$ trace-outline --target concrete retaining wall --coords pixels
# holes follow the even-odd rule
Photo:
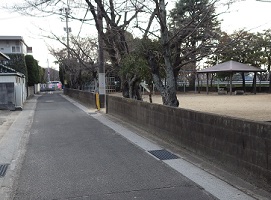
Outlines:
[[[247,176],[251,175],[262,178],[266,182],[271,184],[271,125],[268,123],[260,123],[252,121],[238,119],[188,110],[144,102],[113,96],[108,96],[108,102],[107,111],[108,113],[144,129],[151,133],[156,135],[164,139],[179,145],[199,155],[201,155],[227,167],[227,168],[236,172],[241,172]]]
[[[95,94],[93,93],[88,92],[86,91],[82,91],[74,89],[65,88],[64,90],[64,94],[70,96],[70,97],[75,99],[79,101],[81,103],[87,107],[92,108],[96,108],[95,98]]]
[[[27,90],[28,89],[27,97],[31,97],[34,96],[35,92],[34,90],[34,86],[28,86]]]

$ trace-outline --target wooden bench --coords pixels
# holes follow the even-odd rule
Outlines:
[[[218,88],[218,95],[226,95],[227,93],[226,89],[225,91],[224,88]]]
[[[235,90],[235,95],[243,95],[244,94],[244,90]]]

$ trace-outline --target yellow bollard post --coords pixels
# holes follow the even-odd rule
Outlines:
[[[95,94],[96,106],[97,110],[100,111],[100,104],[99,93],[97,93]]]

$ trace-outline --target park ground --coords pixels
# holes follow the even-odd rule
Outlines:
[[[254,94],[250,93],[247,93],[243,95],[219,95],[216,93],[208,93],[210,94],[202,93],[196,93],[193,92],[189,93],[181,93],[176,95],[180,103],[179,107],[181,108],[193,110],[198,111],[211,113],[239,118],[252,120],[257,121],[271,121],[271,94],[263,93]],[[153,103],[162,104],[162,100],[160,94],[153,94],[152,99]],[[145,94],[143,96],[143,101],[149,102],[149,96]]]

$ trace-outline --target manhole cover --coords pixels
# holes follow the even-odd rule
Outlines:
[[[164,160],[175,159],[180,158],[174,154],[173,154],[170,152],[166,150],[162,149],[163,150],[157,150],[149,151],[149,153],[150,153],[159,159],[162,160]]]
[[[0,167],[0,177],[4,177],[6,173],[7,167],[8,169],[8,164],[1,164]]]

